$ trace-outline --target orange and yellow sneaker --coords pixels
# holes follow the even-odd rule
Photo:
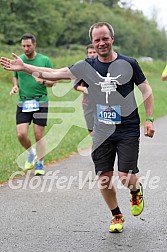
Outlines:
[[[117,214],[119,215],[114,215],[112,218],[111,224],[109,228],[109,232],[112,233],[119,233],[123,231],[123,225],[124,219],[122,214]]]
[[[138,193],[134,194],[130,193],[131,201],[130,199],[131,205],[131,211],[133,216],[137,216],[141,214],[144,208],[143,190],[142,184],[140,182],[140,191]]]

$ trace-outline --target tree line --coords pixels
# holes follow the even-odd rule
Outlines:
[[[94,23],[98,21],[106,21],[113,25],[115,32],[115,47],[122,53],[133,56],[149,56],[166,60],[167,56],[167,35],[165,29],[159,29],[156,20],[148,20],[141,11],[131,9],[131,7],[126,5],[125,1],[111,0],[48,0],[31,0],[27,1],[15,0],[0,0],[0,41],[1,45],[17,45],[22,34],[26,32],[32,32],[37,38],[39,47],[44,48],[48,48],[69,47],[74,44],[83,45],[90,43],[88,35],[88,28]]]

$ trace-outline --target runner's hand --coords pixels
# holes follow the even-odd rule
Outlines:
[[[148,120],[147,120],[144,125],[144,135],[148,137],[151,137],[151,139],[154,135],[155,129],[154,131],[153,123],[154,122],[152,122]]]
[[[10,95],[12,95],[18,92],[19,89],[17,85],[13,86],[13,87],[10,92]]]
[[[17,54],[12,53],[12,55],[15,59],[13,60],[8,58],[2,57],[1,56],[0,63],[5,70],[14,71],[20,71],[24,69],[24,64],[21,58],[16,55]]]

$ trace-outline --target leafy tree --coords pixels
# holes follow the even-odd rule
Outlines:
[[[82,10],[79,3],[68,8],[68,13],[66,13],[65,20],[66,20],[65,27],[63,33],[58,42],[58,45],[67,43],[70,44],[75,43],[79,43],[84,45],[89,43],[90,41],[88,35],[88,30],[91,25],[95,22],[100,21],[104,21],[107,14],[109,15],[112,11],[110,10],[103,5],[101,4],[92,4],[92,5],[85,3],[82,4]],[[99,17],[99,10],[100,9],[102,14]],[[76,13],[78,13],[79,14],[77,18],[76,17]]]
[[[61,22],[62,17],[60,13],[54,9],[52,5],[46,0],[35,0],[37,1],[31,0],[27,1],[13,0],[10,1],[0,0],[1,8],[2,11],[0,15],[0,20],[2,25],[0,27],[0,33],[4,34],[3,39],[8,45],[14,44],[19,41],[21,35],[26,32],[31,32],[35,34],[38,38],[38,42],[41,46],[45,46],[50,45],[54,43],[55,44],[57,40],[61,30],[63,22]]]
[[[167,58],[167,35],[165,30],[161,30],[158,28],[155,20],[148,20],[141,11],[132,10],[131,0],[127,1],[123,0],[70,0],[66,1],[58,0],[31,0],[27,1],[17,0],[0,0],[0,42],[9,45],[15,45],[19,41],[22,34],[26,32],[32,32],[37,38],[38,46],[45,48],[49,47],[49,49],[56,47],[65,46],[67,47],[72,44],[85,45],[90,42],[88,36],[88,28],[94,23],[100,21],[105,21],[110,23],[113,25],[115,32],[115,48],[119,48],[120,52],[134,56],[139,56],[139,55],[156,57]]]
[[[99,3],[103,4],[103,5],[111,8],[116,4],[118,4],[119,0],[93,0],[90,2],[95,3]]]

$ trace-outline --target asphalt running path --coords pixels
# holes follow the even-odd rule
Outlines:
[[[166,246],[167,230],[166,226],[167,220],[166,207],[167,193],[166,195],[167,161],[167,136],[166,132],[167,124],[167,116],[154,122],[156,133],[154,138],[150,139],[143,136],[143,128],[142,131],[139,164],[141,180],[144,186],[145,208],[142,214],[138,217],[133,217],[130,212],[129,193],[128,189],[123,189],[118,182],[116,172],[114,177],[117,190],[120,207],[123,212],[125,218],[124,231],[120,234],[109,234],[108,229],[110,222],[110,212],[104,202],[100,194],[97,181],[94,172],[94,167],[89,154],[89,150],[84,151],[46,168],[46,175],[43,177],[34,177],[32,173],[10,182],[6,185],[0,188],[0,252],[97,252],[112,252],[110,251],[139,252],[166,251]]]

